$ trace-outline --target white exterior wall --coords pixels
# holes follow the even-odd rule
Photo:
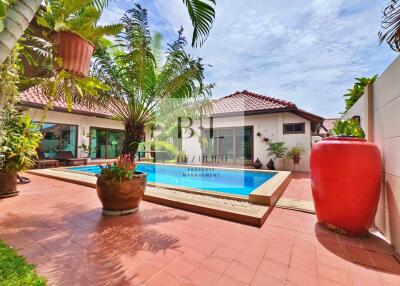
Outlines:
[[[259,158],[262,163],[264,169],[270,159],[267,155],[267,145],[262,138],[269,138],[270,142],[285,142],[285,146],[289,148],[301,144],[306,148],[306,152],[302,156],[299,166],[296,166],[296,171],[309,171],[309,161],[311,145],[311,130],[309,121],[292,113],[277,113],[273,114],[266,114],[243,116],[221,117],[214,117],[213,128],[233,127],[253,126],[254,160]],[[198,136],[182,139],[182,147],[188,158],[189,163],[200,164],[199,159],[201,155],[201,147]],[[301,123],[305,123],[305,134],[283,134],[283,123]],[[290,160],[286,160],[286,170],[293,170],[293,164]],[[199,121],[194,121],[192,128],[199,134]],[[210,127],[208,119],[203,119],[203,127],[207,129]],[[261,137],[257,137],[257,133],[261,133]]]
[[[343,119],[350,119],[355,116],[360,116],[360,123],[363,129],[366,130],[367,126],[367,120],[366,116],[364,116],[366,112],[365,107],[366,109],[366,102],[365,104],[366,99],[363,95],[362,97],[358,99],[356,103],[343,115]]]
[[[38,109],[30,109],[24,112],[30,115],[34,121],[39,121],[49,123],[67,124],[74,125],[78,125],[78,146],[85,144],[89,146],[89,137],[90,127],[106,128],[107,129],[124,130],[123,122],[118,121],[104,118],[100,118],[92,116],[79,115],[71,113],[65,112],[49,111],[45,111]],[[83,155],[82,150],[78,148],[78,157],[82,159]]]
[[[384,234],[394,247],[397,252],[400,253],[400,152],[400,80],[400,57],[397,58],[376,81],[372,87],[372,98],[371,102],[373,111],[369,118],[366,101],[366,93],[343,117],[348,118],[358,114],[361,118],[361,127],[367,131],[368,125],[373,129],[371,133],[373,142],[377,144],[380,150],[383,161],[383,172],[381,190],[381,195],[375,220],[375,224]],[[373,121],[369,125],[368,120]]]

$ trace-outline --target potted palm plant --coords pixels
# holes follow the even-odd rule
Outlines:
[[[274,165],[273,167],[270,165],[271,170],[272,169],[282,170],[284,167],[284,157],[287,150],[288,149],[284,146],[284,142],[276,142],[274,143],[270,143],[269,142],[267,152],[268,150],[268,156],[273,156],[274,158]]]
[[[104,166],[100,165],[101,171],[98,177],[96,187],[98,196],[103,205],[103,214],[108,215],[123,215],[137,212],[146,187],[146,174],[141,172],[136,172],[135,169],[136,164],[129,154],[119,156],[115,163]]]
[[[2,109],[1,120],[1,128],[4,133],[0,140],[0,152],[3,156],[3,161],[0,167],[0,198],[10,197],[18,194],[16,187],[17,173],[31,168],[35,165],[37,156],[36,150],[38,147],[42,138],[41,132],[37,130],[36,126],[32,121],[30,117],[22,114],[11,108]]]
[[[333,135],[313,145],[310,160],[310,172],[312,191],[318,222],[331,230],[344,234],[353,235],[366,235],[373,222],[375,216],[380,195],[382,166],[382,161],[378,147],[374,144],[366,141],[363,131],[355,119],[341,121],[337,121],[331,131]]]
[[[50,30],[50,37],[56,46],[55,52],[57,57],[61,59],[60,64],[61,68],[76,74],[86,76],[88,75],[92,56],[96,46],[99,44],[99,40],[104,36],[112,36],[118,34],[123,27],[119,24],[101,26],[97,24],[101,16],[106,1],[92,0],[70,0],[66,1],[56,0],[45,0],[45,9],[40,10],[37,20],[38,24]]]

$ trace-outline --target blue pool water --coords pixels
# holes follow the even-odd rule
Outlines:
[[[142,164],[137,164],[136,170],[147,174],[147,182],[197,189],[232,194],[243,195],[247,196],[258,187],[273,177],[276,173],[258,172],[243,170],[236,170],[212,168],[202,168],[191,166],[178,166],[164,165]],[[70,170],[86,172],[97,174],[100,173],[100,166],[85,166],[83,167],[71,167]]]

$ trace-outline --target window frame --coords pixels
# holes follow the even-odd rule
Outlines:
[[[305,134],[305,122],[296,122],[294,123],[283,123],[283,134]],[[295,129],[294,126],[297,125],[301,125],[302,127],[302,131],[285,131],[285,127],[290,125],[293,126],[293,130]]]

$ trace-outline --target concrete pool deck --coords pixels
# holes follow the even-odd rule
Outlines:
[[[214,192],[152,183],[147,183],[147,187],[143,199],[152,202],[220,218],[251,225],[261,227],[271,210],[284,191],[289,181],[290,172],[286,171],[278,171],[274,172],[263,170],[245,170],[255,172],[274,173],[273,177],[261,185],[247,196]],[[50,169],[44,169],[30,170],[29,173],[95,188],[97,179],[93,173],[81,171],[72,170],[68,168],[54,168]],[[228,170],[239,170],[235,168],[226,168],[206,167],[186,165],[170,165],[173,166],[192,168],[208,168]]]
[[[220,218],[242,223],[260,227],[265,221],[272,208],[268,206],[249,203],[238,197],[234,199],[223,196],[213,196],[206,193],[201,194],[194,192],[180,190],[180,191],[160,187],[156,187],[151,185],[147,186],[143,200],[165,205]],[[93,188],[96,188],[96,182],[97,178],[93,175],[84,174],[76,172],[64,172],[61,167],[57,169],[43,169],[31,170],[27,173],[50,178]]]

